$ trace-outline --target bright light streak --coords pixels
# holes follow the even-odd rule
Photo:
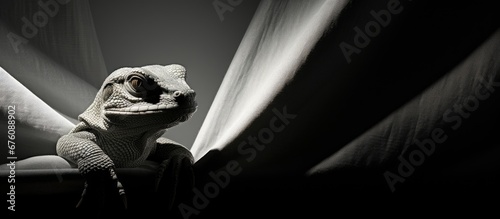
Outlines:
[[[283,88],[292,78],[323,33],[337,17],[348,1],[325,1],[265,1],[261,2],[229,68],[191,150],[196,160],[200,158],[211,149],[222,149],[242,132],[251,122],[255,120]]]

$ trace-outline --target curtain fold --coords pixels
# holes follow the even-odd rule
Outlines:
[[[75,118],[90,104],[107,73],[94,28],[88,1],[3,1],[0,14],[0,33],[4,38],[0,43],[0,65],[15,78],[56,110],[70,117]]]
[[[220,150],[232,141],[256,119],[269,105],[272,101],[293,78],[296,72],[321,36],[330,26],[332,21],[337,17],[348,1],[344,0],[338,1],[325,1],[262,1],[257,10],[237,51],[194,143],[191,149],[196,159],[200,158],[210,150]]]
[[[466,59],[433,85],[399,109],[325,160],[309,170],[308,175],[325,174],[339,169],[356,167],[361,168],[377,168],[389,166],[401,155],[408,155],[412,153],[427,152],[422,159],[430,159],[435,152],[445,150],[447,138],[458,138],[457,133],[463,129],[470,129],[472,125],[478,130],[483,130],[481,135],[496,131],[494,122],[498,117],[494,106],[498,105],[498,90],[500,86],[500,29],[493,34]],[[465,144],[454,145],[455,149],[462,148],[469,148],[475,150],[481,150],[488,149],[489,145],[481,143],[474,146]],[[460,138],[465,139],[479,138],[476,142],[481,142],[478,134],[470,130],[469,136]],[[491,168],[498,168],[499,164],[497,165]]]
[[[1,106],[0,106],[2,118],[0,121],[4,124],[8,124],[8,116],[12,114],[15,127],[14,140],[16,147],[14,157],[21,159],[42,154],[55,154],[55,143],[61,135],[66,134],[73,128],[74,124],[57,112],[4,70],[0,66],[0,89],[2,94],[9,94],[1,96]],[[3,157],[4,159],[8,154],[5,152]],[[7,138],[1,140],[7,141]]]
[[[410,1],[357,1],[331,1],[310,3],[283,1],[263,1],[258,9],[223,82],[193,146],[192,151],[204,170],[222,168],[227,163],[237,162],[245,170],[241,174],[248,176],[302,175],[330,156],[348,149],[351,142],[361,136],[430,87],[462,63],[498,29],[498,18],[486,2],[469,5],[454,2]],[[400,136],[394,146],[379,157],[370,154],[371,148],[360,154],[350,155],[364,162],[379,161],[390,155],[393,162],[405,147],[404,137]],[[438,103],[453,101],[453,89],[443,91],[443,95],[451,94]],[[433,122],[423,117],[419,125],[428,128]],[[386,135],[394,136],[401,127],[394,127],[395,134],[388,129]],[[412,104],[410,111],[421,109]],[[209,151],[213,154],[202,159]],[[446,83],[455,84],[452,79]],[[465,90],[474,87],[460,87]],[[401,121],[402,128],[407,124]],[[497,60],[493,55],[491,62]]]
[[[84,111],[93,100],[104,79],[107,75],[106,68],[96,35],[88,1],[64,1],[60,0],[36,1],[20,0],[22,1],[1,1],[0,7],[0,63],[2,78],[0,90],[0,108],[2,115],[0,122],[3,124],[7,122],[7,107],[14,104],[19,109],[16,113],[16,121],[19,125],[18,139],[20,140],[18,159],[41,154],[55,154],[55,143],[59,136],[67,133],[79,114]],[[6,136],[1,136],[0,140],[4,141]]]
[[[283,23],[292,22],[291,29],[278,27],[269,32],[282,37],[275,47],[258,46],[275,43],[272,37],[266,38],[265,30],[275,27],[273,22],[256,23],[260,20],[275,20],[288,10],[283,4],[302,4],[290,1],[264,1],[259,8],[244,38],[192,149],[196,157],[196,192],[191,199],[194,205],[204,196],[208,207],[203,206],[203,216],[230,216],[243,211],[255,217],[265,215],[294,216],[300,213],[322,216],[373,210],[414,209],[424,203],[428,206],[439,206],[443,203],[461,204],[483,199],[488,195],[495,197],[500,193],[498,186],[500,164],[496,158],[499,151],[498,129],[500,102],[498,92],[500,16],[491,2],[423,1],[384,1],[352,0],[343,3],[337,16],[324,16],[327,29],[311,29],[308,22],[293,23],[296,14],[303,21],[315,17],[308,7],[298,7]],[[292,59],[281,53],[281,48],[294,48],[296,41],[286,41],[287,37],[293,38],[309,30],[320,36],[309,49],[289,51],[304,59]],[[276,84],[277,91],[269,93],[266,80],[281,76],[285,84]],[[246,44],[254,44],[257,49],[244,50]],[[267,15],[267,4],[276,11]],[[318,13],[328,7],[313,8]],[[293,68],[286,68],[287,62],[293,62]],[[269,62],[257,61],[258,56]],[[251,36],[258,36],[258,40],[252,40]]]

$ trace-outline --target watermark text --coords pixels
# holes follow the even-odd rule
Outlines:
[[[20,32],[22,36],[16,34],[12,32],[7,33],[7,38],[15,52],[16,53],[22,52],[22,45],[28,44],[30,39],[31,39],[38,35],[40,29],[44,28],[49,22],[49,17],[51,18],[55,17],[59,13],[60,5],[64,5],[70,2],[72,0],[49,0],[45,1],[43,0],[39,0],[38,3],[40,10],[36,12],[32,15],[30,19],[26,17],[22,17],[21,20],[23,24]]]
[[[226,1],[220,0],[214,0],[212,3],[213,6],[221,22],[224,21],[224,14],[228,12],[233,12],[237,6],[241,4],[244,1],[242,0],[224,0]]]
[[[15,211],[16,197],[16,190],[15,186],[16,178],[16,162],[17,158],[15,153],[16,145],[15,138],[16,140],[16,120],[15,116],[16,110],[16,105],[9,105],[7,109],[7,121],[8,129],[7,134],[8,140],[7,138],[8,155],[7,159],[10,162],[6,164],[9,168],[9,174],[7,180],[9,188],[9,192],[7,194],[8,210]]]

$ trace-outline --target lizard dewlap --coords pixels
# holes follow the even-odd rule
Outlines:
[[[195,93],[186,82],[186,70],[182,65],[173,64],[165,66],[154,65],[132,68],[119,68],[107,77],[91,105],[78,117],[79,123],[68,134],[61,137],[57,143],[57,154],[73,163],[85,177],[86,181],[84,192],[78,206],[86,203],[87,189],[103,178],[114,183],[126,206],[125,190],[119,181],[114,168],[127,167],[134,167],[140,165],[147,160],[157,161],[160,166],[157,188],[161,188],[162,182],[172,186],[178,183],[168,183],[164,181],[176,180],[178,175],[189,171],[193,162],[193,158],[189,150],[174,141],[161,137],[167,129],[189,119],[196,110]],[[171,190],[177,188],[167,188]]]

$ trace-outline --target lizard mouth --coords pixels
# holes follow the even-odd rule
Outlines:
[[[106,109],[106,114],[109,114],[114,115],[112,114],[121,115],[140,115],[149,114],[164,113],[168,111],[179,111],[187,113],[191,113],[197,110],[197,106],[187,107],[171,107],[164,104],[159,104],[161,105],[150,105],[136,106],[121,108],[112,108]]]

